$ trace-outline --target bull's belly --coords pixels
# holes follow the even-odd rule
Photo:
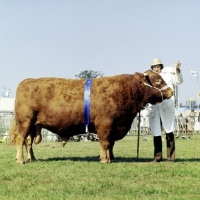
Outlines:
[[[74,123],[67,124],[53,123],[49,123],[39,122],[40,121],[36,122],[42,127],[40,128],[44,128],[52,132],[57,134],[62,137],[66,137],[67,138],[75,135],[84,134],[86,133],[86,127],[83,122],[78,124]],[[96,133],[95,127],[93,125],[89,125],[88,129],[90,133]]]
[[[82,134],[86,133],[86,127],[84,123],[83,113],[74,113],[73,116],[69,114],[68,116],[65,112],[57,114],[52,112],[50,116],[46,113],[41,112],[37,114],[37,119],[35,124],[40,124],[42,128],[44,128],[59,135],[63,137],[70,137],[75,135]],[[129,129],[129,125],[126,121],[122,120],[120,120],[120,122],[114,124],[110,124],[110,128],[104,121],[106,119],[102,118],[97,121],[95,117],[91,116],[91,122],[88,127],[89,132],[92,133],[97,133],[99,137],[105,138],[109,138],[114,141],[116,141],[121,139],[128,133]],[[101,130],[101,132],[98,131]]]
[[[113,130],[110,134],[110,139],[114,141],[120,140],[124,138],[127,134],[128,132],[130,130],[125,127],[121,128],[117,127],[119,128]]]
[[[128,131],[121,133],[116,133],[118,134],[114,133],[111,137],[111,140],[116,141],[123,139],[127,134],[129,132]]]
[[[61,112],[45,111],[47,112],[40,111],[37,116],[37,120],[36,120],[35,124],[40,124],[46,127],[50,127],[55,128],[59,130],[67,129],[72,126],[84,126],[84,122],[83,115],[82,113],[74,112],[76,111],[72,112],[60,111]]]

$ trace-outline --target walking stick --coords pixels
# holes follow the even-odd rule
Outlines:
[[[140,130],[140,109],[139,111],[139,115],[138,128],[138,132],[137,145],[137,162],[139,158],[139,144]]]

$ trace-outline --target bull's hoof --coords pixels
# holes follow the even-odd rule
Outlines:
[[[22,165],[26,163],[23,161],[17,161],[17,164],[21,164]]]
[[[27,158],[27,161],[30,162],[35,162],[36,160],[34,157],[33,159]]]
[[[104,163],[102,164],[108,163],[108,160],[100,160],[100,163]]]
[[[112,159],[107,162],[111,163],[116,162],[116,159]]]

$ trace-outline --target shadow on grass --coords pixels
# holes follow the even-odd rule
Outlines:
[[[200,161],[200,158],[188,158],[184,159],[176,158],[174,163],[190,162],[195,162]],[[134,158],[133,161],[136,162],[141,162],[139,163],[145,162],[143,163],[148,162],[150,162],[154,159],[146,158],[138,158],[140,159]],[[167,159],[163,159],[162,163],[163,162],[168,162]]]
[[[88,156],[86,157],[58,157],[43,159],[37,159],[37,161],[44,162],[60,161],[72,161],[76,162],[80,161],[95,162],[99,162],[99,156]],[[134,160],[134,158],[128,158],[116,157],[116,162],[133,162]]]
[[[58,157],[43,159],[37,159],[37,161],[47,162],[58,161],[70,161],[68,160],[76,162],[77,161],[83,161],[94,162],[99,161],[99,157],[95,156],[90,156],[92,157],[87,156],[89,157]]]
[[[97,156],[90,156],[86,157],[58,157],[43,159],[37,159],[37,161],[45,162],[60,161],[72,161],[77,162],[81,161],[94,162],[99,162],[99,157]],[[150,162],[154,159],[148,158],[142,158],[136,159],[138,158],[132,158],[116,157],[116,163],[120,163],[125,162],[129,163],[132,162],[141,163]],[[175,163],[188,162],[193,162],[200,161],[200,158],[196,158],[182,159],[177,158],[175,161]],[[161,162],[167,162],[167,159],[165,159]]]

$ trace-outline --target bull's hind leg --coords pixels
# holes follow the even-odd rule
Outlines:
[[[32,127],[31,128],[29,131],[29,133],[25,141],[25,144],[27,152],[28,156],[27,154],[27,158],[30,162],[34,162],[36,159],[34,155],[32,144],[33,144],[33,139],[35,144],[36,144],[40,143],[42,139],[41,130],[41,126],[42,125],[38,124]]]
[[[16,144],[17,154],[16,159],[18,164],[24,164],[24,160],[23,147],[25,140],[25,138],[20,134],[19,133],[16,137]]]
[[[114,162],[115,162],[114,154],[113,153],[113,149],[115,142],[116,141],[110,141],[109,148],[107,151],[108,162],[111,162],[109,163]]]
[[[32,146],[34,137],[32,134],[29,134],[25,140],[25,144],[27,152],[27,158],[30,162],[34,162],[36,160],[34,155]]]
[[[24,120],[23,121],[23,122],[18,123],[18,126],[16,132],[16,139],[17,155],[17,163],[22,164],[26,163],[24,162],[23,145],[26,145],[26,138],[28,134],[29,130],[30,132],[31,121],[30,119],[26,119]]]

